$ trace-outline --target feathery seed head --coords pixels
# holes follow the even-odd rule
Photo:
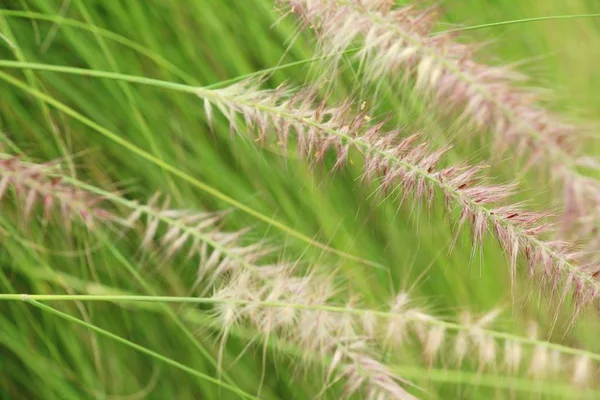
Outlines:
[[[553,232],[548,213],[526,211],[521,204],[506,204],[514,189],[514,185],[488,185],[481,174],[482,166],[456,165],[442,168],[438,166],[446,149],[435,150],[427,143],[419,143],[420,135],[402,137],[399,131],[385,131],[381,123],[373,125],[351,113],[347,103],[339,107],[325,107],[322,102],[315,106],[314,95],[280,88],[273,90],[261,90],[251,81],[214,91],[199,88],[198,95],[216,105],[229,120],[235,131],[239,131],[236,115],[241,114],[248,125],[258,125],[257,134],[263,141],[270,135],[284,147],[288,142],[290,134],[295,134],[298,150],[301,155],[319,160],[324,152],[330,150],[337,155],[335,166],[341,166],[346,162],[350,147],[358,150],[364,157],[364,178],[378,183],[379,190],[383,193],[402,189],[401,203],[408,200],[414,204],[421,201],[431,204],[437,192],[442,192],[449,213],[457,206],[461,211],[457,231],[470,224],[474,248],[481,245],[485,234],[492,232],[508,256],[512,280],[514,282],[519,254],[526,260],[531,273],[550,283],[555,290],[562,284],[573,290],[582,304],[595,301],[600,285],[590,273],[598,268],[582,261],[582,256],[567,243],[560,241],[547,241],[544,237]]]
[[[170,198],[166,195],[160,204],[161,195],[157,193],[150,200],[147,205],[137,207],[127,219],[130,227],[140,220],[143,213],[147,213],[142,244],[142,249],[151,249],[156,243],[166,257],[170,258],[180,253],[186,253],[186,259],[196,258],[198,266],[195,288],[202,283],[209,289],[218,279],[235,270],[250,267],[265,256],[274,251],[262,242],[256,242],[249,245],[243,245],[241,241],[244,235],[249,230],[245,229],[235,232],[224,232],[218,227],[224,213],[212,213],[175,209],[170,208]],[[161,230],[161,222],[165,228]]]
[[[282,4],[288,3],[301,20],[304,26],[311,26],[317,33],[322,51],[335,66],[339,64],[346,50],[356,43],[360,42],[360,49],[355,55],[368,79],[378,81],[384,78],[399,76],[404,80],[414,76],[416,89],[432,100],[436,108],[459,115],[458,121],[467,123],[471,129],[481,131],[492,130],[495,134],[495,154],[500,155],[509,152],[513,156],[525,159],[524,169],[538,164],[563,191],[563,231],[570,230],[577,224],[587,225],[582,219],[600,205],[600,183],[580,173],[576,168],[584,164],[597,170],[599,162],[580,154],[576,138],[582,128],[566,122],[542,106],[540,91],[525,88],[520,85],[527,77],[505,66],[493,66],[477,62],[473,57],[477,46],[456,42],[454,33],[433,32],[437,19],[436,8],[424,9],[410,5],[393,7],[387,2],[354,0],[279,0]]]
[[[58,162],[49,162],[42,164],[36,164],[25,162],[18,157],[0,156],[0,201],[4,197],[11,186],[22,205],[23,218],[27,221],[31,219],[36,203],[43,208],[43,220],[48,221],[57,208],[68,230],[72,220],[82,220],[89,228],[93,228],[96,221],[105,222],[118,222],[118,218],[111,212],[99,206],[103,198],[64,181],[57,170]]]

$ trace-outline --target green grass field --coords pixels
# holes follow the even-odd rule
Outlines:
[[[365,109],[367,123],[386,120],[386,129],[402,128],[404,133],[419,132],[432,149],[452,146],[441,162],[444,167],[462,162],[490,164],[484,173],[490,186],[516,181],[517,193],[510,202],[525,202],[525,208],[562,214],[562,194],[542,161],[534,159],[528,171],[516,148],[500,154],[494,146],[494,129],[478,129],[457,118],[461,110],[443,114],[431,99],[414,89],[414,77],[394,74],[376,81],[364,79],[364,68],[350,50],[340,56],[337,72],[309,27],[300,31],[299,19],[271,0],[165,0],[143,1],[49,0],[0,1],[0,189],[0,259],[0,399],[237,399],[379,398],[369,391],[365,370],[349,378],[338,374],[337,353],[327,346],[316,352],[294,336],[325,313],[334,314],[335,348],[347,350],[348,333],[337,329],[345,315],[365,320],[374,313],[387,321],[390,302],[403,291],[435,322],[416,323],[399,348],[387,343],[396,332],[380,342],[363,341],[410,395],[426,399],[599,398],[600,323],[595,305],[578,306],[568,290],[552,287],[552,280],[528,275],[527,263],[519,258],[516,279],[512,282],[508,255],[490,234],[475,246],[469,227],[458,230],[460,207],[446,208],[439,187],[432,203],[418,201],[405,184],[381,194],[377,182],[364,182],[365,152],[350,150],[346,164],[337,169],[334,151],[324,152],[322,161],[297,155],[297,137],[284,149],[277,138],[260,139],[240,116],[234,132],[215,104],[211,125],[199,87],[209,95],[249,77],[261,77],[260,87],[316,87],[329,105],[349,100],[355,113]],[[452,0],[441,2],[435,31],[490,24],[462,32],[457,40],[482,45],[476,58],[490,65],[510,65],[532,78],[525,85],[542,89],[543,106],[578,124],[573,139],[584,142],[581,153],[594,158],[600,150],[594,127],[600,111],[600,16],[600,3],[590,0]],[[222,321],[228,309],[219,289],[248,262],[242,248],[260,245],[273,250],[260,259],[265,266],[288,262],[294,276],[315,278],[310,285],[332,281],[335,289],[327,304],[303,312],[302,302],[289,308],[273,293],[247,309],[250,316],[230,325]],[[120,220],[105,221],[60,213],[82,199],[71,193],[80,192],[103,198],[98,204]],[[187,228],[167,209],[223,213],[208,233]],[[270,331],[266,326],[274,314],[261,311],[263,307],[302,315],[294,327]],[[205,265],[223,260],[229,264],[214,281],[199,275]],[[516,343],[520,351],[518,371],[507,372],[507,347]],[[468,327],[465,311],[475,320],[496,310],[500,313],[490,325]],[[496,25],[491,23],[537,17],[588,14],[588,16]],[[45,191],[62,185],[67,189],[51,208]],[[456,364],[458,343],[469,333],[467,352],[461,365]],[[347,381],[358,380],[364,378],[367,390],[349,390]],[[131,227],[120,223],[137,210],[143,214]],[[594,169],[576,165],[594,183],[600,176]],[[170,231],[181,239],[182,251],[166,238]],[[36,173],[30,163],[58,162]],[[58,180],[28,189],[47,175]],[[585,238],[592,243],[597,229],[590,214],[591,235]],[[158,202],[145,206],[156,193],[162,194]],[[369,328],[355,328],[361,339]],[[311,340],[323,327],[307,332]],[[17,176],[17,167],[29,172]],[[243,230],[244,235],[223,235]]]

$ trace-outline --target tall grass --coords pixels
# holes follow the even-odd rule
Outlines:
[[[598,72],[592,66],[598,57],[597,6],[578,2],[461,1],[431,6],[384,0],[278,0],[174,2],[28,1],[5,3],[0,10],[0,236],[0,353],[1,398],[86,398],[368,398],[597,398],[600,355],[595,339],[599,321],[594,309],[598,294],[597,223],[598,182],[594,126]]]

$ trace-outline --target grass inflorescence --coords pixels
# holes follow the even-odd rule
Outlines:
[[[592,126],[570,110],[572,101],[550,74],[582,75],[591,93],[598,76],[583,63],[562,63],[569,49],[560,48],[553,23],[577,37],[600,39],[594,19],[599,11],[578,1],[547,14],[535,0],[514,14],[514,1],[434,5],[384,0],[255,0],[244,2],[143,3],[34,1],[3,5],[0,11],[0,296],[0,397],[64,399],[95,398],[363,398],[371,400],[433,398],[597,398],[600,355],[594,336],[599,324],[595,309],[600,293],[597,229],[600,194]],[[546,72],[531,72],[513,60],[545,55]],[[513,31],[529,39],[520,43],[499,33]],[[484,31],[497,41],[492,45],[480,38]],[[596,103],[583,104],[592,116]]]

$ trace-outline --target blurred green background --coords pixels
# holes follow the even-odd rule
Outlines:
[[[471,262],[472,247],[467,233],[462,234],[455,250],[449,254],[455,220],[446,216],[440,206],[430,215],[416,207],[373,195],[374,188],[360,183],[360,161],[337,173],[293,157],[281,157],[280,150],[256,147],[253,141],[230,135],[226,121],[218,118],[214,130],[208,127],[201,100],[192,94],[105,79],[23,68],[30,62],[110,71],[192,85],[209,85],[278,66],[264,86],[303,85],[323,66],[315,60],[285,67],[289,63],[313,59],[317,53],[311,32],[298,33],[296,20],[282,17],[271,0],[98,1],[94,0],[5,0],[0,2],[0,59],[21,61],[19,69],[0,64],[0,137],[4,153],[23,153],[37,162],[65,158],[79,178],[107,190],[123,189],[129,198],[143,200],[158,191],[169,194],[177,207],[213,210],[232,209],[225,228],[232,230],[252,225],[251,239],[267,238],[285,246],[287,257],[301,257],[305,264],[334,269],[373,307],[381,306],[400,290],[411,289],[414,298],[433,312],[455,318],[462,308],[483,313],[499,305],[507,310],[497,329],[525,335],[527,319],[536,318],[547,333],[552,322],[537,294],[526,297],[527,278],[523,278],[512,301],[507,263],[497,245],[489,239]],[[238,398],[224,389],[71,323],[20,303],[1,302],[0,307],[0,397],[10,399],[140,399]],[[160,258],[141,255],[133,234],[120,241],[114,231],[96,235],[78,226],[70,237],[56,224],[22,224],[16,204],[4,200],[0,221],[0,290],[4,293],[106,293],[113,289],[138,294],[187,295],[195,278],[195,266],[181,258],[166,265]],[[523,23],[468,31],[469,40],[486,43],[481,56],[498,63],[519,63],[519,69],[532,76],[531,84],[553,90],[548,96],[550,107],[577,119],[594,121],[600,111],[600,18]],[[218,331],[210,327],[203,313],[172,306],[63,302],[53,306],[211,376],[217,375],[214,364],[219,343]],[[394,86],[378,92],[362,86],[351,61],[333,86],[335,99],[354,97],[375,107],[377,115],[392,115],[393,121],[409,130],[425,127],[436,145],[453,144],[450,160],[482,161],[492,155],[487,142],[426,112],[412,91]],[[600,13],[600,3],[592,0],[457,0],[441,2],[445,22],[441,29],[547,15]],[[500,390],[506,378],[490,373],[476,379],[469,369],[445,372],[441,366],[427,377],[417,349],[389,358],[405,368],[403,375],[425,388],[424,398],[507,398],[508,393]],[[322,372],[317,365],[306,376],[298,371],[298,355],[285,351],[267,354],[266,375],[260,398],[312,398],[319,392]],[[225,366],[231,383],[255,395],[263,368],[262,342],[242,333],[229,339]],[[98,132],[99,126],[262,215],[260,219],[166,171]],[[598,352],[596,316],[592,314],[572,330],[556,329],[552,336],[566,344]],[[548,188],[533,174],[524,181],[522,198],[535,206],[548,206]],[[378,269],[308,244],[299,235],[386,266]],[[509,181],[516,173],[508,162],[491,168],[496,182]],[[530,398],[539,387],[525,379],[515,382],[527,390],[511,392],[514,397]],[[64,105],[61,111],[34,94],[40,92]],[[20,80],[29,90],[10,84],[5,74]],[[556,383],[557,397],[564,398],[564,388]],[[334,387],[327,398],[340,396]],[[559,328],[569,315],[560,315]],[[270,218],[286,229],[267,223]],[[595,155],[593,142],[586,150]]]

